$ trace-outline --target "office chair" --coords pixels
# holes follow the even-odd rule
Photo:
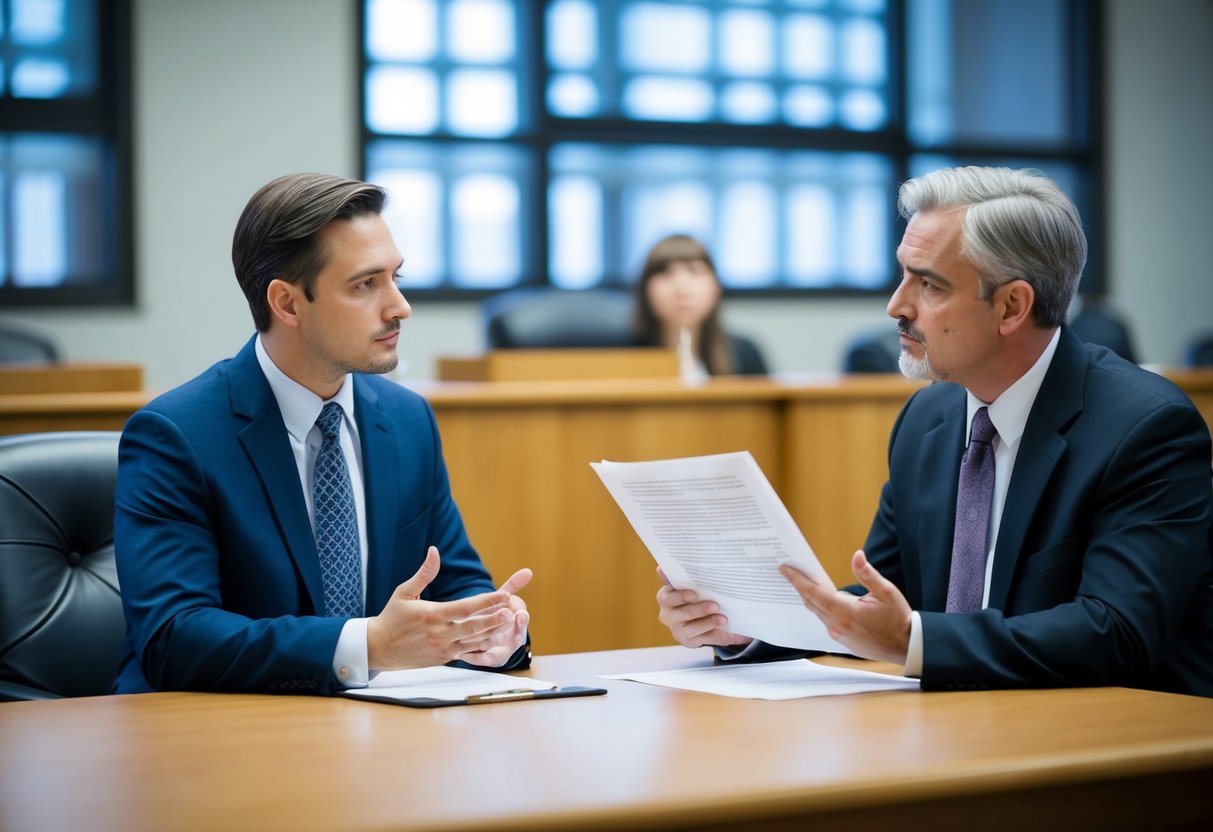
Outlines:
[[[57,347],[49,339],[30,331],[11,327],[0,322],[0,363],[30,363],[43,364],[60,362],[60,357]]]
[[[603,289],[570,290],[526,288],[507,291],[487,299],[480,307],[485,327],[488,349],[622,347],[634,346],[631,330],[632,299],[626,292]]]
[[[1123,358],[1133,363],[1138,363],[1129,330],[1124,320],[1117,314],[1095,301],[1083,298],[1080,307],[1068,322],[1070,329],[1083,342],[1107,347]]]
[[[1192,367],[1213,367],[1213,332],[1209,332],[1194,339],[1187,351],[1187,364]]]
[[[891,321],[887,324],[862,331],[851,339],[844,353],[843,372],[850,373],[900,373],[899,366],[900,342],[896,323]]]
[[[66,432],[34,434],[0,438],[0,700],[46,699],[107,694],[117,670],[125,627],[114,558],[113,521],[119,438],[118,432]]]

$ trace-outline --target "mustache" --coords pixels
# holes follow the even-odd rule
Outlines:
[[[388,337],[400,331],[400,322],[396,321],[375,335],[374,335],[372,340],[376,340]]]
[[[926,341],[925,335],[917,328],[910,324],[908,320],[904,318],[899,318],[897,328],[900,335],[908,337],[925,345]]]

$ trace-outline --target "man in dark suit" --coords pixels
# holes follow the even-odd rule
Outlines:
[[[864,550],[855,553],[851,565],[860,585],[843,593],[786,565],[782,572],[834,637],[860,656],[900,664],[926,688],[1125,685],[1213,696],[1213,558],[1210,553],[1213,478],[1209,431],[1192,403],[1170,383],[1100,347],[1083,344],[1062,324],[1087,254],[1078,211],[1053,182],[1033,173],[1003,169],[965,168],[939,171],[903,184],[898,205],[909,222],[897,254],[903,277],[887,308],[901,332],[901,369],[907,376],[938,381],[913,395],[896,421],[889,449],[890,476]],[[717,605],[668,586],[658,594],[662,620],[683,645],[716,645],[723,658],[756,659],[788,654],[729,631]]]
[[[395,282],[403,260],[380,213],[387,197],[377,186],[315,173],[279,177],[254,194],[240,218],[233,240],[233,263],[258,332],[235,357],[217,364],[190,382],[156,399],[130,419],[122,435],[116,500],[115,551],[128,630],[115,693],[179,689],[330,693],[362,684],[377,670],[461,662],[480,667],[520,667],[529,661],[526,605],[515,593],[530,580],[530,570],[519,570],[497,590],[467,538],[449,487],[434,415],[422,398],[379,376],[396,367],[400,323],[411,311]]]

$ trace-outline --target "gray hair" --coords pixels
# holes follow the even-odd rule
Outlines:
[[[1087,258],[1087,243],[1076,206],[1057,184],[1038,171],[973,166],[938,170],[905,182],[899,190],[898,209],[906,219],[921,211],[966,207],[962,228],[962,253],[979,271],[980,299],[989,300],[997,287],[1016,279],[1025,280],[1035,291],[1033,315],[1038,326],[1051,327],[1063,325]]]
[[[378,186],[355,180],[318,173],[300,173],[280,177],[266,184],[251,197],[239,220],[233,237],[232,258],[237,279],[245,295],[257,329],[265,332],[271,320],[266,291],[274,278],[302,285],[307,301],[314,301],[315,278],[327,262],[328,254],[318,245],[316,234],[331,221],[381,213],[387,201],[386,192]]]

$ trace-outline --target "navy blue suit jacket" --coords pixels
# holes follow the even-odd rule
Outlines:
[[[1057,350],[1028,417],[1007,493],[995,551],[988,609],[973,614],[944,614],[960,459],[964,448],[965,390],[955,384],[939,383],[920,390],[908,402],[894,427],[889,452],[890,476],[864,550],[872,564],[903,591],[912,607],[921,612],[924,642],[923,686],[941,688],[1096,685],[1123,685],[1213,695],[1213,561],[1210,550],[1213,479],[1208,428],[1191,402],[1167,380],[1126,362],[1103,347],[1085,345],[1064,327]]]
[[[1194,405],[1170,382],[1121,359],[1106,348],[1084,344],[1063,327],[1058,347],[1030,412],[1010,480],[996,544],[988,608],[972,614],[945,614],[959,469],[965,442],[966,392],[952,383],[935,383],[913,394],[897,419],[889,446],[890,475],[864,549],[870,563],[902,592],[921,618],[923,635],[922,685],[928,689],[1117,685],[1213,696],[1213,466],[1208,429]],[[737,657],[741,662],[779,659],[806,653],[759,642]]]
[[[330,666],[344,618],[324,618],[321,573],[297,467],[278,405],[257,361],[252,339],[235,358],[216,364],[197,378],[151,402],[128,421],[121,438],[115,519],[115,552],[127,624],[126,642],[114,692],[125,693],[167,689],[328,692],[340,689]],[[366,615],[380,613],[396,586],[416,573],[430,544],[439,547],[442,569],[422,596],[431,600],[450,600],[495,589],[469,540],[449,488],[437,427],[430,407],[420,396],[377,376],[354,375],[353,386],[365,486],[368,547]],[[511,658],[510,667],[525,659],[525,647]]]

